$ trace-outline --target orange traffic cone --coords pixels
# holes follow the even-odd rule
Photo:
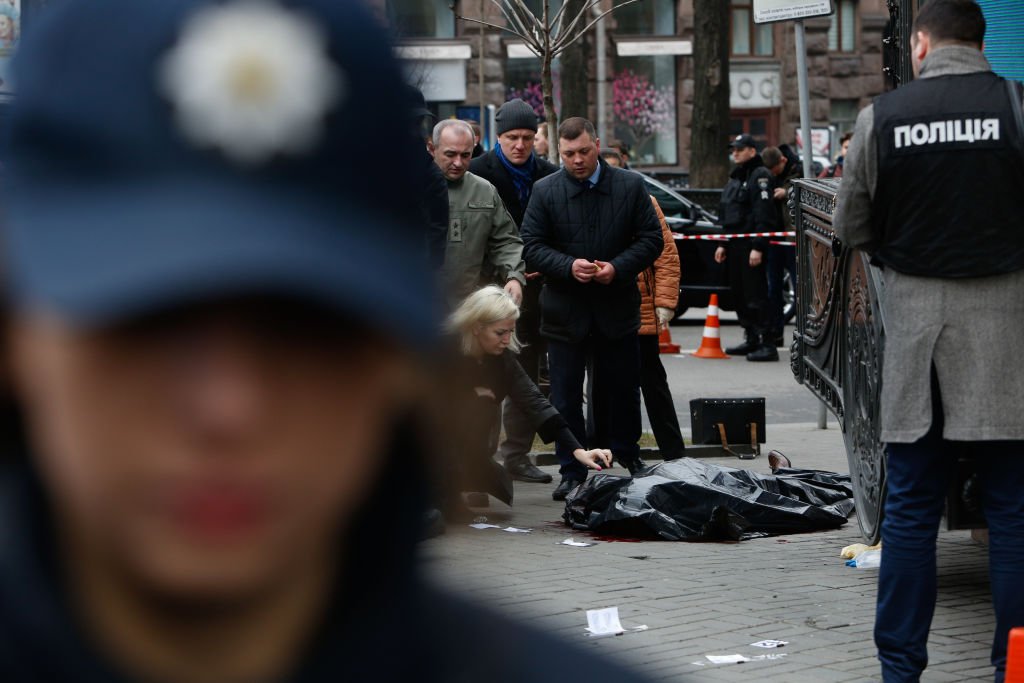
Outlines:
[[[672,342],[668,324],[660,327],[659,336],[659,353],[664,354],[678,354],[680,351],[680,346]]]
[[[1005,683],[1024,683],[1024,627],[1017,627],[1010,630],[1008,646],[1007,664],[1005,674]]]
[[[718,301],[717,294],[711,294],[708,309],[701,345],[692,355],[699,358],[720,359],[729,359],[722,349],[720,341],[720,331]]]

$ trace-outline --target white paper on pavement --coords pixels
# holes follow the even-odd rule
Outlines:
[[[563,545],[574,547],[590,547],[596,544],[592,543],[575,541],[572,537],[566,539],[558,544]]]
[[[587,611],[588,626],[586,630],[589,637],[604,637],[620,635],[626,632],[637,632],[647,630],[647,626],[643,625],[627,629],[621,624],[617,607],[607,608]]]
[[[775,661],[780,660],[788,656],[786,653],[773,653],[771,654],[767,654],[757,655],[751,658],[749,661]]]
[[[751,644],[752,647],[767,648],[777,648],[782,647],[789,644],[788,641],[767,639],[760,641]]]
[[[501,530],[503,531],[513,533],[530,533],[533,531],[530,529],[525,529],[513,527],[509,526]]]
[[[490,524],[484,523],[475,523],[468,525],[472,528],[480,530],[492,528],[496,529],[501,528],[497,525]]]
[[[752,661],[750,659],[740,654],[734,654],[732,655],[705,655],[710,662],[716,664],[734,664]]]

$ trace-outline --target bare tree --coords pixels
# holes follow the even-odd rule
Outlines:
[[[488,22],[482,18],[472,18],[459,15],[456,11],[454,3],[450,7],[458,19],[486,26],[515,35],[542,61],[541,76],[544,106],[550,139],[557,140],[558,117],[554,107],[552,69],[553,60],[569,46],[578,40],[599,21],[620,7],[643,0],[623,0],[610,8],[592,17],[592,10],[604,0],[582,0],[582,7],[577,3],[563,2],[558,11],[552,11],[551,0],[541,0],[541,12],[539,17],[521,0],[488,0],[499,9],[507,25],[503,26]],[[551,144],[549,154],[551,161],[557,162],[557,144]]]
[[[691,133],[690,185],[696,187],[723,187],[728,178],[729,166],[724,147],[729,123],[729,114],[728,3],[721,0],[694,0],[694,104]]]

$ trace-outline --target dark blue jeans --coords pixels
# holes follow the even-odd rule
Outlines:
[[[942,439],[941,407],[935,399],[936,409],[931,430],[920,440],[911,444],[889,443],[887,449],[887,491],[882,528],[883,547],[878,590],[874,635],[885,683],[918,681],[928,662],[926,646],[937,595],[936,560],[936,539],[946,495],[958,455],[967,449],[975,455],[979,479],[983,492],[983,509],[990,532],[990,577],[996,624],[991,657],[997,683],[1004,681],[1009,628],[1024,625],[1024,441],[1000,442],[953,442]]]
[[[639,456],[639,439],[641,434],[639,349],[636,333],[612,341],[595,332],[578,344],[555,341],[548,341],[548,358],[552,404],[567,421],[578,441],[589,447],[609,448],[616,460],[623,463],[630,462]],[[584,380],[589,360],[595,382],[600,384],[601,409],[592,411],[606,422],[590,432],[601,435],[601,443],[588,443],[587,432],[583,411]],[[582,481],[587,477],[586,467],[575,460],[571,452],[560,444],[556,444],[556,453],[559,459],[561,476]]]

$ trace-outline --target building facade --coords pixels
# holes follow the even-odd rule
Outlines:
[[[692,50],[694,28],[692,0],[643,0],[615,10],[605,21],[604,84],[605,143],[610,136],[629,145],[633,165],[669,173],[688,172],[690,133],[694,92]],[[540,111],[540,62],[519,39],[506,32],[456,19],[455,13],[504,26],[506,19],[492,1],[460,0],[452,11],[447,0],[371,0],[399,37],[399,54],[406,60],[412,80],[423,89],[430,106],[442,117],[481,118],[486,119],[487,105],[498,106],[512,97],[522,97]],[[885,0],[834,0],[835,15],[806,22],[812,126],[839,134],[852,128],[858,110],[886,88],[882,68],[882,36],[888,17]],[[721,0],[729,3],[730,84],[731,126],[723,135],[723,149],[729,136],[748,132],[764,145],[794,142],[799,122],[794,31],[792,23],[757,25],[752,21],[752,0]],[[594,28],[587,33],[589,59],[586,73],[565,74],[555,63],[556,101],[563,78],[587,79],[588,112],[560,112],[560,116],[583,115],[598,121],[598,35]],[[543,0],[525,0],[530,9],[540,14]],[[551,0],[552,12],[560,6],[560,0]]]

